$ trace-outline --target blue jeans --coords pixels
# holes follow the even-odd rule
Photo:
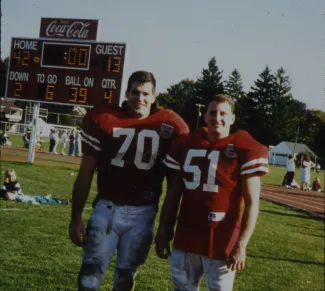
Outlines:
[[[37,202],[41,204],[60,204],[63,202],[60,200],[51,198],[47,196],[34,196],[28,195],[22,194],[24,195],[17,195],[15,199],[18,202],[30,203]]]
[[[45,196],[36,196],[34,197],[36,202],[43,204],[60,204],[63,203],[59,200],[55,199]]]
[[[80,147],[78,142],[76,142],[75,145],[75,156],[79,156],[80,154]]]
[[[74,143],[70,143],[69,146],[69,153],[68,151],[69,156],[72,156],[74,149]]]
[[[83,262],[78,279],[79,290],[99,290],[101,285],[107,268],[116,250],[117,254],[113,286],[113,290],[131,290],[134,283],[134,278],[139,267],[145,262],[153,240],[153,228],[155,219],[157,212],[157,207],[153,205],[145,206],[123,206],[116,205],[107,200],[99,200],[96,204],[94,211],[89,220],[87,228],[87,239],[83,247]]]

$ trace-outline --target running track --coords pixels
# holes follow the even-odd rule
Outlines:
[[[308,213],[320,219],[325,219],[325,193],[320,193],[313,191],[302,191],[297,188],[292,189],[288,189],[282,186],[263,184],[262,186],[261,197],[266,200],[274,202],[278,204],[287,205],[291,207]]]

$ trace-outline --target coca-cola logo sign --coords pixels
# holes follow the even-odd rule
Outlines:
[[[40,37],[53,38],[77,39],[82,40],[96,40],[97,33],[98,21],[96,20],[74,19],[60,19],[46,18],[42,18],[41,22]]]

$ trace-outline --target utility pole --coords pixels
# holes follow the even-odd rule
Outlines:
[[[201,114],[201,107],[202,107],[206,106],[202,104],[194,104],[197,106],[198,110],[197,121],[196,128],[200,127],[199,126],[199,122]]]
[[[300,122],[297,129],[297,130],[295,142],[293,152],[293,158],[295,156],[295,152],[296,146],[298,139],[299,132],[300,128]]]

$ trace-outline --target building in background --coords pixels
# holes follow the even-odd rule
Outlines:
[[[311,157],[311,159],[315,161],[316,164],[317,156],[307,145],[300,143],[296,143],[296,147],[295,148],[295,143],[291,142],[284,141],[269,149],[269,164],[276,165],[286,166],[287,162],[287,159],[289,155],[294,155],[294,147],[295,149],[295,154],[304,153],[309,153]]]

